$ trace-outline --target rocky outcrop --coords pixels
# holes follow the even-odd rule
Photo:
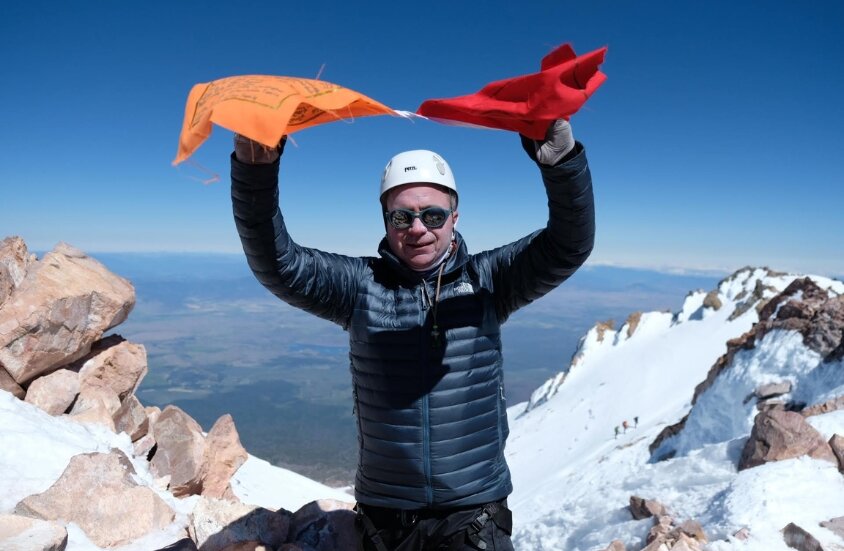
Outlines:
[[[190,516],[189,531],[192,540],[204,551],[221,551],[237,544],[254,543],[266,545],[273,550],[287,541],[290,527],[290,513],[285,511],[275,512],[262,508],[202,497],[197,503]]]
[[[805,417],[824,414],[839,410],[844,409],[844,396],[838,396],[838,397],[828,400],[822,403],[806,407],[799,412]]]
[[[17,515],[0,514],[0,549],[7,551],[64,551],[68,543],[68,534],[66,528],[60,524]]]
[[[235,500],[234,496],[229,483],[230,479],[248,458],[248,454],[241,444],[232,416],[227,414],[219,418],[207,435],[203,463],[200,476],[202,482],[202,496],[213,498]]]
[[[30,384],[26,394],[25,401],[38,407],[51,415],[59,415],[67,411],[74,402],[80,390],[78,374],[69,370],[61,369],[46,376],[39,378]]]
[[[158,477],[170,477],[170,490],[176,497],[201,493],[201,475],[205,445],[201,426],[177,406],[167,406],[152,426],[157,448],[150,465],[152,473]]]
[[[844,539],[844,517],[837,517],[820,523],[820,526],[829,530],[836,534],[840,538]]]
[[[109,272],[103,265],[69,245],[60,244],[40,261],[31,266],[22,281],[0,308],[0,362],[17,383],[23,385],[37,376],[73,361],[88,353],[92,344],[102,336],[105,331],[124,321],[134,304],[134,289],[128,281]]]
[[[137,484],[132,477],[136,472],[127,457],[121,451],[113,450],[110,454],[96,453],[75,455],[60,478],[45,492],[25,498],[16,506],[15,513],[44,520],[61,520],[76,523],[94,543],[102,547],[111,547],[125,544],[154,530],[159,530],[168,526],[174,518],[174,512],[153,490]]]
[[[789,381],[780,381],[782,382],[770,383],[758,387],[753,394],[760,400],[765,400],[783,395],[792,391],[792,383]]]
[[[35,257],[29,253],[23,240],[19,237],[14,236],[0,241],[0,307],[9,298],[14,290],[21,285],[30,267],[35,261]]]
[[[129,395],[123,402],[113,417],[116,432],[125,432],[129,435],[131,440],[135,442],[147,435],[149,428],[149,419],[143,406],[137,398],[133,395]]]
[[[99,380],[114,390],[121,400],[134,393],[148,371],[146,350],[142,345],[130,343],[118,335],[112,335],[94,343],[89,354],[76,362],[71,368],[78,370],[82,381]]]
[[[830,439],[828,443],[832,451],[838,462],[838,468],[841,473],[844,474],[844,436],[835,433]]]
[[[655,517],[655,524],[650,530],[646,540],[647,544],[642,551],[701,551],[708,540],[700,524],[696,521],[688,520],[676,526],[673,518],[667,515]]]
[[[17,383],[5,369],[0,364],[0,390],[8,392],[15,396],[17,398],[23,400],[25,396],[25,392],[21,386],[17,384]]]
[[[696,386],[692,400],[692,405],[696,404],[701,395],[709,389],[723,372],[732,365],[736,354],[742,350],[752,350],[765,335],[775,329],[798,331],[803,337],[804,345],[818,353],[828,362],[840,359],[837,354],[844,349],[844,295],[834,296],[817,285],[811,278],[805,277],[791,282],[785,289],[768,300],[764,299],[764,294],[777,291],[757,280],[753,292],[745,301],[748,308],[754,305],[759,313],[759,321],[748,331],[739,337],[728,340],[726,353],[719,357],[710,369],[705,380]],[[772,401],[771,398],[791,391],[791,383],[786,380],[771,386],[765,385],[746,398],[761,398],[760,393],[769,396],[757,404],[760,412],[764,413],[775,410],[786,411],[802,411],[806,404]],[[652,455],[665,440],[681,432],[689,415],[678,422],[665,428],[650,446]],[[804,415],[823,413],[844,406],[844,398],[838,397],[825,404],[810,407]],[[667,453],[655,460],[669,459],[673,454]],[[740,314],[733,313],[732,319]],[[790,390],[781,393],[786,387]],[[773,275],[778,273],[767,271]]]
[[[824,551],[819,541],[807,531],[794,523],[790,523],[782,530],[784,542],[790,547],[799,551]]]
[[[641,520],[647,518],[667,515],[667,511],[663,505],[657,501],[643,498],[636,496],[631,496],[629,502],[629,509],[634,520]]]
[[[319,500],[310,503],[299,509],[293,516],[291,524],[289,541],[305,549],[317,551],[330,551],[344,549],[356,549],[357,539],[354,524],[355,514],[352,509],[353,505],[349,503],[332,500]]]
[[[706,308],[710,308],[716,311],[720,310],[723,304],[718,295],[718,290],[714,289],[707,293],[703,300],[703,306]]]
[[[837,460],[830,447],[824,439],[800,414],[786,411],[774,410],[758,414],[755,419],[753,429],[742,453],[738,466],[739,470],[750,468],[769,462],[799,457],[805,455],[818,459],[826,460],[837,464]]]
[[[98,423],[115,432],[126,432],[133,442],[135,462],[147,460],[154,480],[137,476],[130,460],[120,451],[75,455],[58,480],[45,492],[22,499],[15,509],[24,516],[0,517],[0,549],[16,549],[21,536],[27,539],[23,549],[64,549],[68,536],[61,523],[74,522],[98,547],[120,546],[168,526],[175,514],[156,492],[169,488],[177,498],[204,493],[191,516],[193,539],[183,539],[165,548],[171,551],[218,550],[272,549],[299,550],[355,548],[347,534],[354,516],[348,504],[306,507],[296,514],[300,540],[294,540],[290,527],[294,513],[270,511],[240,504],[229,482],[248,457],[230,415],[221,416],[206,437],[198,423],[177,407],[144,407],[134,394],[148,369],[145,348],[115,335],[103,337],[103,332],[124,320],[135,300],[131,285],[72,247],[61,245],[39,262],[27,253],[21,239],[0,241],[0,388],[56,416],[61,415],[82,423]],[[59,531],[62,537],[41,537]]]
[[[630,338],[635,332],[641,320],[642,312],[635,312],[629,315],[625,323],[627,327],[627,337]]]
[[[603,550],[605,551],[626,551],[626,548],[624,544],[621,540],[614,540],[609,544],[610,545]]]

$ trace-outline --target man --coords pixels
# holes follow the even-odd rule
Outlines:
[[[511,516],[505,501],[513,489],[503,451],[508,432],[502,368],[500,325],[517,309],[547,293],[571,275],[590,255],[594,237],[594,212],[590,175],[583,147],[573,139],[569,123],[561,119],[550,126],[546,140],[538,142],[522,137],[523,147],[538,166],[548,194],[549,218],[545,228],[499,249],[470,255],[461,235],[455,230],[459,218],[457,186],[450,168],[443,158],[430,151],[405,152],[394,157],[383,171],[380,194],[386,234],[379,247],[379,257],[349,257],[298,246],[288,234],[278,204],[279,157],[284,145],[268,150],[237,136],[232,162],[232,195],[235,220],[248,261],[258,280],[283,301],[341,325],[349,333],[351,366],[359,439],[359,458],[355,486],[361,551],[404,551],[428,549],[510,549]],[[488,214],[507,224],[507,198],[503,196],[500,208]]]

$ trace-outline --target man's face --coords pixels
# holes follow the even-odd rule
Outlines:
[[[459,214],[455,211],[447,219],[445,224],[439,228],[427,228],[418,217],[413,218],[412,225],[405,229],[396,229],[390,224],[386,223],[387,239],[391,249],[398,258],[413,270],[423,271],[429,268],[444,255],[451,243],[454,227]],[[422,183],[418,184],[407,184],[387,191],[386,210],[405,209],[417,212],[429,207],[451,208],[449,193],[439,186]]]

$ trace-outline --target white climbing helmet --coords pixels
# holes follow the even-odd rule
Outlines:
[[[402,152],[394,156],[385,167],[381,182],[379,197],[383,197],[384,193],[391,189],[405,184],[416,183],[429,183],[442,186],[457,193],[457,189],[453,174],[447,162],[440,155],[428,150],[414,150]]]

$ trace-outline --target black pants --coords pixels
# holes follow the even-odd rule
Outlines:
[[[506,499],[496,503],[468,508],[438,510],[428,509],[409,511],[368,506],[361,504],[356,505],[357,515],[355,524],[359,540],[358,551],[514,551],[510,536],[512,529],[511,513],[506,506]]]

